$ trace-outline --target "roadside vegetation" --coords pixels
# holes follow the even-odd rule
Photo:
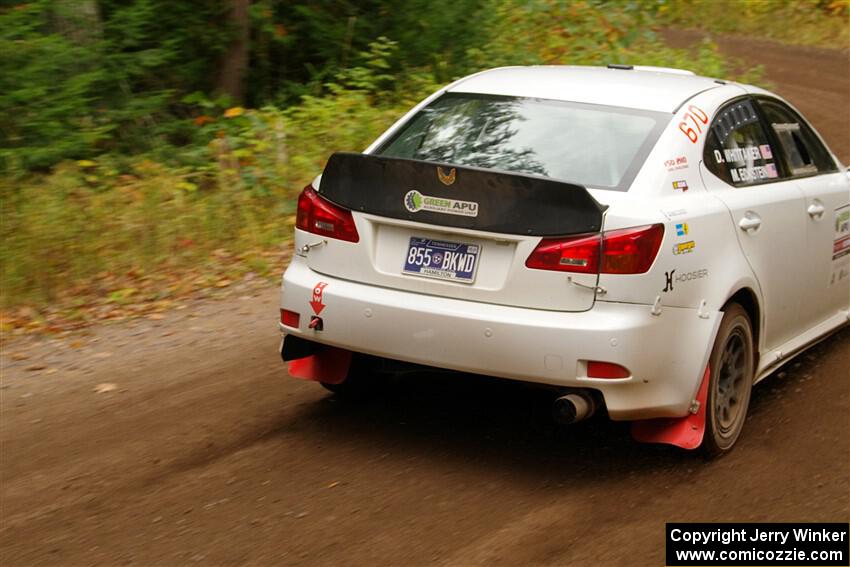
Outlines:
[[[744,35],[756,38],[773,40],[784,43],[850,50],[850,2],[846,0],[752,0],[736,2],[730,1],[696,1],[674,0],[659,4],[657,15],[660,24],[711,32]]]
[[[0,233],[0,301],[2,332],[61,331],[98,319],[118,319],[161,310],[188,295],[225,289],[243,278],[278,277],[286,260],[294,218],[294,197],[322,168],[327,155],[338,150],[360,150],[420,98],[453,79],[486,67],[519,64],[591,64],[624,63],[681,67],[712,76],[728,77],[737,64],[723,59],[710,41],[686,52],[665,46],[654,32],[659,26],[692,21],[687,5],[707,15],[713,4],[650,0],[626,2],[532,0],[520,3],[501,0],[390,0],[360,3],[333,0],[326,3],[224,0],[187,3],[158,0],[40,0],[0,8]],[[846,28],[846,3],[808,2],[825,31]],[[736,78],[759,82],[759,68]],[[790,11],[791,1],[773,2]]]

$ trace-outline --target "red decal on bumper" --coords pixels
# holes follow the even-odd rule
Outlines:
[[[318,282],[314,288],[312,293],[312,297],[310,302],[309,302],[315,314],[318,316],[324,308],[325,306],[323,303],[323,290],[329,285],[325,282]]]
[[[639,442],[671,444],[686,449],[696,449],[701,445],[705,431],[706,410],[708,387],[710,380],[710,370],[707,366],[697,396],[699,406],[698,413],[679,418],[663,418],[633,421],[631,429],[633,438]]]
[[[345,380],[350,366],[352,355],[351,351],[334,347],[326,346],[321,352],[302,358],[287,362],[289,375],[295,378],[333,384],[339,384]]]

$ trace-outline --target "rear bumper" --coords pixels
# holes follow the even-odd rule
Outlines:
[[[598,301],[591,311],[573,313],[510,307],[419,294],[336,279],[312,271],[301,257],[295,257],[283,277],[281,307],[301,314],[299,329],[280,326],[283,332],[317,342],[377,356],[467,372],[552,385],[595,389],[602,393],[611,419],[621,420],[685,416],[695,396],[721,318],[717,311],[700,318],[695,309],[663,307],[660,316],[652,315],[650,306]],[[632,376],[624,379],[595,379],[586,377],[587,360],[612,362],[630,369]],[[322,295],[323,331],[309,330],[313,288],[320,282],[326,282]]]

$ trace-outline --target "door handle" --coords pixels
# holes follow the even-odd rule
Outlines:
[[[824,215],[825,209],[823,205],[818,202],[813,202],[807,209],[808,215],[813,219],[818,220]]]
[[[748,212],[739,222],[739,227],[746,232],[755,231],[761,226],[761,219],[753,213]]]

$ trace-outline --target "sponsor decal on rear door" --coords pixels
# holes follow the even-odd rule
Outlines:
[[[672,182],[672,186],[674,190],[680,190],[684,192],[688,191],[688,184],[686,180],[677,180]]]
[[[691,253],[695,247],[695,242],[692,240],[688,241],[675,244],[673,248],[673,253],[677,255]]]
[[[665,160],[664,165],[667,171],[673,171],[688,168],[688,161],[686,156],[682,155],[671,159]]]
[[[766,161],[773,158],[772,150],[769,144],[723,149],[722,153],[718,150],[713,151],[717,164],[727,164],[732,180],[737,183],[779,178],[775,163]],[[755,165],[756,160],[764,161],[764,165]],[[747,164],[744,166],[738,166],[734,164]]]
[[[834,237],[832,255],[832,271],[830,279],[830,286],[850,277],[850,204],[835,210]]]

